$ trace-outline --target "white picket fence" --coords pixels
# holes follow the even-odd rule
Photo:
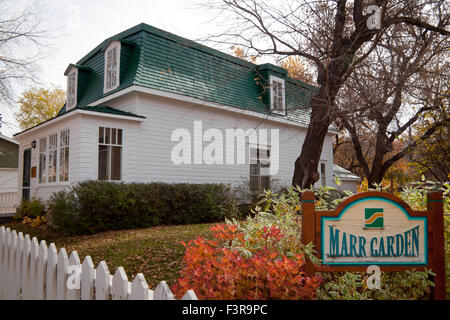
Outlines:
[[[0,300],[115,300],[174,300],[174,295],[165,281],[160,282],[154,291],[149,289],[146,281],[142,273],[137,274],[133,281],[129,283],[124,269],[120,266],[112,276],[105,261],[101,261],[95,269],[90,256],[86,256],[82,264],[77,253],[73,250],[69,258],[65,249],[61,248],[58,253],[54,242],[48,246],[44,240],[39,243],[36,237],[31,238],[28,234],[23,236],[22,232],[17,232],[1,225],[0,230]],[[188,290],[182,298],[184,300],[198,300],[193,290]],[[79,276],[75,276],[74,270],[80,270]]]

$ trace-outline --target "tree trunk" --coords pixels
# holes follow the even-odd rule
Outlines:
[[[292,183],[293,186],[299,186],[302,188],[309,188],[314,185],[315,182],[319,180],[320,175],[317,169],[322,151],[324,140],[328,132],[328,129],[331,123],[329,115],[329,107],[325,102],[320,103],[319,101],[325,101],[320,92],[313,98],[316,102],[311,105],[311,118],[310,122],[300,155],[295,162],[295,168]]]

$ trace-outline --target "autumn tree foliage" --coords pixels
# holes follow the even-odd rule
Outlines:
[[[303,254],[296,254],[292,256],[281,255],[275,244],[280,241],[283,236],[281,229],[275,226],[265,227],[258,234],[258,238],[250,239],[250,241],[262,241],[264,245],[247,258],[237,248],[246,246],[246,240],[243,233],[239,231],[236,225],[226,224],[211,227],[214,239],[210,240],[200,237],[185,244],[186,252],[183,262],[187,265],[181,272],[181,277],[173,288],[175,294],[180,295],[192,288],[200,299],[236,299],[245,300],[280,299],[313,299],[320,284],[320,277],[309,277],[304,273],[305,258]]]
[[[293,78],[304,82],[310,84],[314,84],[313,75],[311,71],[305,63],[303,59],[299,57],[290,56],[283,60],[279,62],[279,66],[280,66],[288,71],[288,76]]]
[[[20,127],[24,130],[30,128],[56,116],[58,112],[63,106],[65,102],[65,91],[59,88],[55,87],[47,89],[45,88],[39,88],[33,87],[23,92],[19,98],[18,102],[19,106],[19,110],[15,115]]]

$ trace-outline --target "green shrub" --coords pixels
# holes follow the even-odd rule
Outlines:
[[[21,220],[26,216],[30,218],[36,218],[38,217],[45,216],[45,206],[44,202],[40,199],[36,199],[32,199],[22,200],[20,204],[17,206],[15,216],[14,214],[14,219]]]
[[[141,183],[118,183],[98,181],[85,181],[74,186],[68,191],[61,191],[52,195],[48,203],[49,211],[49,221],[56,229],[67,234],[89,234],[109,230],[143,228],[160,225],[205,223],[221,221],[226,217],[233,217],[237,215],[237,206],[230,193],[230,189],[227,185],[219,184],[176,184],[154,183],[145,184]]]

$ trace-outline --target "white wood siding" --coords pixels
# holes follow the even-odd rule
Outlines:
[[[46,201],[52,193],[69,187],[73,183],[80,181],[80,115],[75,115],[61,120],[53,124],[37,128],[28,134],[21,135],[16,138],[19,142],[19,161],[18,184],[18,196],[20,201],[22,194],[23,164],[23,154],[25,149],[31,148],[31,160],[31,167],[36,167],[36,177],[30,179],[30,198],[40,198]],[[66,129],[70,129],[69,174],[69,182],[39,183],[39,147],[40,139],[53,133],[58,133],[58,146],[59,144],[59,132]],[[36,139],[36,149],[31,147],[31,142]],[[59,166],[59,153],[57,165]],[[47,142],[48,145],[48,137]]]
[[[18,169],[16,168],[0,168],[0,193],[7,192],[13,192],[17,191],[18,181]]]
[[[282,185],[290,185],[293,174],[295,161],[300,153],[306,132],[306,128],[254,117],[229,111],[144,93],[130,93],[104,104],[117,109],[145,116],[144,121],[138,121],[112,118],[98,114],[79,114],[18,137],[20,143],[19,164],[19,193],[21,195],[23,155],[24,149],[29,148],[32,140],[37,140],[37,146],[32,151],[32,166],[36,166],[39,173],[39,139],[44,136],[67,128],[71,129],[69,183],[48,183],[44,185],[38,183],[38,177],[31,179],[31,197],[38,197],[47,200],[52,193],[79,181],[98,178],[98,127],[123,128],[122,171],[122,180],[126,182],[209,183],[239,183],[244,178],[249,179],[249,164],[241,165],[208,165],[204,164],[176,165],[171,161],[171,150],[178,142],[171,141],[172,132],[177,129],[184,128],[190,131],[193,145],[194,121],[202,121],[203,133],[210,128],[220,129],[224,138],[224,164],[226,147],[225,136],[225,129],[279,129],[279,171],[273,178],[278,180]],[[326,185],[334,185],[333,172],[332,133],[325,138],[321,159],[326,165]],[[204,149],[210,142],[203,142]],[[268,140],[270,145],[270,130]],[[322,182],[318,180],[317,187]]]
[[[171,133],[178,128],[186,128],[190,133],[193,140],[194,126],[194,121],[202,121],[203,133],[210,128],[220,129],[225,139],[225,129],[241,128],[245,130],[252,128],[265,129],[279,129],[280,158],[279,171],[274,178],[287,185],[291,183],[295,161],[300,153],[302,144],[306,133],[306,128],[256,118],[246,115],[156,96],[141,93],[130,95],[126,98],[117,99],[108,105],[124,111],[136,113],[147,118],[140,124],[121,120],[102,119],[98,117],[87,116],[82,122],[83,132],[90,132],[87,136],[98,136],[98,126],[123,128],[125,133],[124,146],[124,180],[141,182],[158,181],[172,183],[188,182],[193,183],[235,183],[244,177],[249,178],[249,165],[204,165],[174,165],[171,160],[171,150],[178,142],[171,141]],[[320,162],[326,163],[327,184],[333,182],[332,135],[326,137]],[[86,155],[96,156],[94,150],[95,146],[89,151],[85,151]],[[97,165],[97,158],[89,160]],[[89,166],[96,170],[97,166]],[[204,142],[203,147],[210,143]],[[96,172],[90,174],[96,177]],[[224,140],[224,150],[226,145]],[[192,146],[192,155],[194,151]]]

